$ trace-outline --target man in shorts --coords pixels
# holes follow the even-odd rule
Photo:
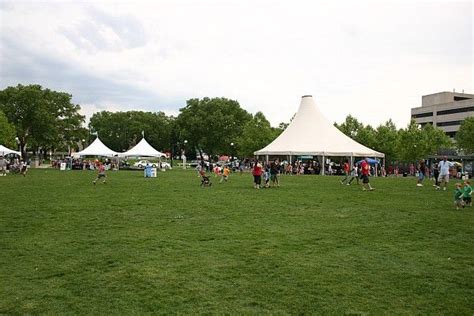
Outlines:
[[[368,158],[365,158],[361,163],[361,176],[363,188],[364,191],[368,190],[373,192],[374,188],[372,188],[369,182],[370,166],[368,162]]]
[[[422,183],[425,177],[426,167],[425,161],[424,160],[420,160],[418,168],[418,180],[416,185],[419,187],[422,187],[423,185]]]
[[[279,187],[279,181],[278,176],[280,164],[279,166],[279,161],[277,158],[275,161],[270,164],[270,178],[272,186],[275,187],[273,186]]]
[[[441,160],[438,164],[439,172],[439,179],[440,185],[435,188],[438,190],[440,189],[440,186],[442,187],[445,192],[447,188],[447,184],[449,183],[449,175],[450,167],[451,169],[454,165],[452,162],[448,161],[446,156],[444,156],[442,162]]]

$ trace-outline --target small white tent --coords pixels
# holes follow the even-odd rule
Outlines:
[[[112,150],[103,144],[101,140],[97,137],[88,147],[81,151],[73,154],[73,156],[97,156],[112,157],[118,155],[118,153]]]
[[[21,156],[21,153],[19,151],[15,151],[8,148],[2,145],[0,145],[0,155],[4,156],[10,154],[15,154]]]
[[[162,157],[167,156],[163,153],[158,151],[151,146],[145,139],[146,138],[142,138],[142,140],[136,145],[132,148],[126,152],[118,154],[120,155],[118,156],[125,157]]]
[[[298,111],[289,125],[276,139],[264,148],[255,152],[254,155],[289,155],[287,156],[296,155],[336,156],[355,157],[384,157],[385,155],[360,144],[344,134],[324,117],[317,107],[315,102],[311,95],[305,95],[302,98]]]

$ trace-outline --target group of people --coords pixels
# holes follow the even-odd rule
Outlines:
[[[252,173],[254,180],[254,188],[256,189],[274,187],[280,187],[279,176],[281,169],[281,165],[278,159],[275,160],[270,162],[263,165],[258,161],[255,162],[252,169]],[[262,176],[265,183],[262,186]]]
[[[357,184],[359,184],[359,175],[362,182],[362,189],[365,191],[373,191],[375,190],[371,185],[369,180],[371,168],[367,158],[358,164],[355,164],[351,167],[348,160],[345,161],[343,165],[344,176],[341,180],[340,183],[344,185],[351,185],[352,181],[356,180]]]
[[[22,175],[25,177],[27,173],[28,169],[28,163],[21,159],[16,158],[8,159],[2,155],[0,155],[0,176],[6,176],[7,174],[7,170],[9,173]]]

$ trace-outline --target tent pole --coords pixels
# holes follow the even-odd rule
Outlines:
[[[354,158],[351,154],[350,159],[350,170],[352,170],[354,164],[353,159],[354,161],[353,157]]]
[[[323,153],[322,158],[322,162],[321,175],[323,175],[324,177],[325,173],[325,157]]]
[[[268,153],[265,157],[266,161],[266,165],[267,163],[268,165],[269,159]]]
[[[379,176],[378,175],[378,171],[377,173],[378,169],[378,163],[376,163],[375,166],[375,177]],[[374,159],[375,160],[377,160],[375,156]]]

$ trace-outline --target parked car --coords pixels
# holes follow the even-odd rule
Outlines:
[[[136,162],[132,165],[135,167],[142,168],[144,168],[149,164],[153,167],[155,168],[157,166],[156,163],[151,163],[150,161],[146,160],[141,160]]]

